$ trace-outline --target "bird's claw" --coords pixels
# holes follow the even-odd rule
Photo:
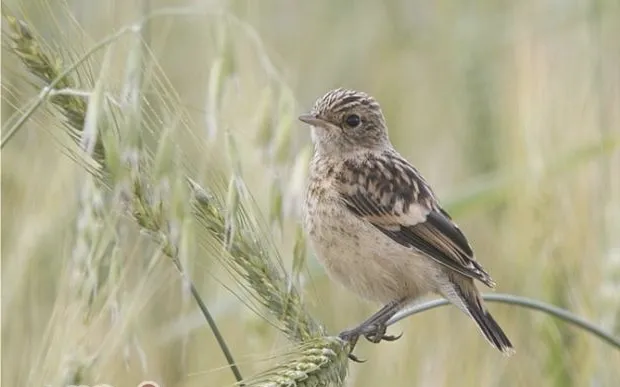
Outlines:
[[[359,338],[359,333],[355,329],[353,330],[343,331],[338,335],[341,340],[346,342],[349,343],[352,348],[354,348]]]
[[[402,331],[400,334],[396,335],[384,335],[382,338],[382,340],[391,342],[400,339],[403,335]]]
[[[344,331],[339,334],[339,338],[344,341],[348,343],[350,348],[349,351],[348,358],[353,361],[358,363],[362,363],[366,361],[359,358],[352,353],[358,341],[360,335],[359,334],[356,328],[352,330]]]
[[[364,337],[370,342],[376,344],[382,341],[388,341],[390,342],[398,340],[402,337],[402,333],[398,335],[386,335],[387,326],[383,324],[373,326],[372,330],[367,331],[369,332],[364,333]]]
[[[362,359],[361,359],[357,357],[357,356],[352,353],[349,353],[348,356],[349,359],[357,363],[364,363],[367,361]]]
[[[385,335],[385,334],[381,336],[380,337],[373,334],[369,334],[365,336],[367,340],[373,343],[378,343],[382,341],[386,341],[390,342],[395,341],[401,338],[402,337],[402,333],[398,335]]]
[[[350,349],[348,356],[348,358],[357,363],[363,363],[367,360],[362,360],[352,353],[359,339],[360,335],[363,335],[369,342],[377,344],[382,341],[386,341],[390,342],[398,340],[402,337],[402,333],[398,335],[387,335],[386,332],[387,328],[384,323],[378,325],[374,325],[367,327],[360,327],[340,333],[339,338],[345,342],[349,343]]]

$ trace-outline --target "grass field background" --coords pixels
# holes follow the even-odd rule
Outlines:
[[[620,3],[611,0],[494,2],[414,1],[149,1],[2,1],[3,11],[26,21],[42,52],[62,60],[64,70],[101,40],[137,23],[145,14],[155,14],[139,33],[124,33],[76,67],[70,95],[82,101],[104,100],[96,113],[113,174],[108,192],[84,172],[90,159],[71,142],[65,113],[45,101],[2,147],[2,384],[35,386],[106,383],[118,387],[153,379],[162,386],[226,386],[235,381],[216,342],[179,272],[161,249],[161,237],[179,247],[179,259],[214,316],[245,378],[262,372],[282,360],[292,344],[261,315],[267,315],[231,272],[220,246],[200,233],[200,226],[187,219],[183,178],[185,174],[218,195],[228,210],[237,208],[251,194],[256,203],[248,208],[249,223],[257,223],[255,238],[279,256],[311,315],[332,335],[358,323],[377,309],[329,280],[301,239],[299,222],[304,176],[311,149],[309,129],[296,120],[320,95],[337,86],[367,91],[382,104],[394,146],[420,169],[471,241],[479,259],[498,283],[498,291],[530,297],[562,307],[620,336]],[[496,303],[488,305],[514,344],[518,353],[508,360],[489,346],[469,319],[453,307],[424,312],[395,325],[389,332],[405,334],[400,341],[375,345],[361,342],[355,352],[368,363],[350,364],[346,386],[616,386],[620,378],[620,351],[541,313]],[[146,154],[153,155],[148,173],[156,193],[168,204],[169,230],[153,233],[122,212],[132,175],[118,165]],[[3,20],[2,103],[3,136],[37,97],[42,84],[13,52],[10,26]],[[131,98],[140,89],[139,103]]]

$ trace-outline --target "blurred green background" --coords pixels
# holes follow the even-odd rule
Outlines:
[[[367,91],[382,104],[394,146],[420,169],[472,242],[479,259],[497,281],[498,291],[536,298],[567,309],[620,335],[620,24],[620,2],[613,0],[577,0],[469,1],[189,1],[2,1],[3,7],[26,19],[53,52],[71,62],[101,39],[157,9],[168,15],[153,19],[145,33],[151,56],[145,72],[146,95],[157,93],[164,79],[176,93],[176,109],[186,112],[193,141],[204,141],[207,152],[183,151],[190,140],[178,140],[179,149],[203,173],[211,163],[226,164],[225,131],[235,137],[241,157],[241,174],[266,220],[275,220],[269,230],[287,268],[291,269],[305,170],[310,144],[309,129],[294,119],[330,88],[344,87]],[[123,283],[95,317],[72,314],[66,270],[75,248],[80,225],[78,195],[83,169],[64,154],[57,113],[37,113],[2,150],[2,382],[8,385],[41,385],[83,372],[86,384],[134,385],[146,378],[165,386],[220,386],[234,383],[220,350],[172,265],[136,230],[128,227],[119,256],[125,257],[127,268],[119,271]],[[442,308],[411,317],[389,331],[404,334],[401,340],[376,346],[361,342],[356,353],[369,362],[350,365],[349,386],[616,386],[620,380],[620,352],[596,339],[542,314],[512,306],[488,304],[517,349],[517,355],[506,360],[486,343],[470,320],[454,308]],[[265,369],[287,348],[287,341],[217,281],[222,268],[216,259],[195,252],[186,255],[190,275],[216,317],[245,377]],[[309,251],[307,266],[300,274],[306,306],[333,334],[358,323],[377,309],[328,280]],[[35,96],[26,70],[2,41],[3,122]],[[112,88],[122,84],[127,60],[127,41],[121,41],[112,56],[107,81]],[[97,52],[82,71],[97,77],[103,54]],[[93,89],[92,79],[83,76],[79,89]],[[158,98],[151,98],[153,111],[166,110]],[[151,262],[148,272],[141,271],[138,262]]]

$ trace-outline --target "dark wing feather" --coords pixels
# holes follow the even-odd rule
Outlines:
[[[467,239],[450,217],[438,204],[431,189],[417,171],[403,159],[392,153],[385,153],[375,158],[371,155],[362,162],[349,161],[339,176],[339,188],[342,199],[349,210],[372,224],[379,230],[399,244],[419,251],[445,266],[466,276],[479,280],[492,288],[494,283],[488,274],[476,260]]]

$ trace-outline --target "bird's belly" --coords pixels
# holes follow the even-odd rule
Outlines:
[[[329,276],[354,292],[368,299],[385,303],[398,299],[407,299],[412,300],[430,291],[435,291],[434,281],[440,273],[438,268],[429,258],[422,256],[390,239],[371,224],[358,218],[347,211],[333,208],[314,218],[310,223],[310,239],[319,260],[327,270]]]

